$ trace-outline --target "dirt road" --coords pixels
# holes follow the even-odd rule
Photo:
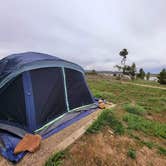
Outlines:
[[[153,85],[140,84],[137,83],[125,82],[124,81],[120,83],[125,84],[127,84],[139,86],[151,88],[159,89],[166,90],[166,87],[152,86]]]

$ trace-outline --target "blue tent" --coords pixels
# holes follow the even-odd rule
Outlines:
[[[89,90],[84,77],[84,72],[83,68],[76,64],[50,55],[46,54],[31,52],[25,52],[27,53],[14,54],[0,60],[0,130],[9,132],[20,137],[23,137],[25,133],[38,133],[42,135],[46,134],[59,126],[80,115],[81,111],[89,110],[89,109],[97,107],[94,99]]]

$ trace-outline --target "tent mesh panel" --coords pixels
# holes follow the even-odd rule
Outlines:
[[[69,104],[70,110],[75,108],[87,105],[93,103],[93,100],[90,93],[84,78],[83,74],[80,72],[75,70],[69,69],[66,68],[65,71],[66,77],[66,81],[68,97]]]
[[[15,123],[22,126],[23,127],[25,127],[27,123],[26,120],[26,111],[24,97],[24,93],[22,80],[22,76],[20,75],[7,86],[9,87],[3,87],[0,91],[0,120],[5,121],[11,123],[9,122]]]
[[[45,124],[51,120],[63,114],[68,111],[67,110],[65,100],[65,94],[64,87],[63,76],[61,68],[42,68],[44,69],[39,69],[30,71],[34,96],[36,115],[36,119],[38,127]]]

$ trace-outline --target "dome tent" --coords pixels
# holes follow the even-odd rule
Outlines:
[[[15,54],[9,56],[5,58],[0,61],[0,129],[6,130],[13,133],[17,135],[21,135],[25,132],[41,132],[47,127],[56,122],[58,126],[62,121],[70,119],[78,114],[79,111],[97,107],[94,100],[89,90],[84,77],[84,70],[78,65],[62,59],[49,55],[40,53],[30,52]]]

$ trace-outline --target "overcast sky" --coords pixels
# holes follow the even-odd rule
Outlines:
[[[118,54],[121,49],[127,48],[129,52],[128,59],[128,65],[135,61],[138,68],[142,67],[147,71],[156,72],[165,67],[166,68],[166,0],[4,0],[0,0],[1,3],[0,8],[0,59],[10,54],[19,52],[32,51],[47,53],[75,62],[81,65],[86,69],[107,70],[113,70],[114,65],[120,63],[120,58]]]

